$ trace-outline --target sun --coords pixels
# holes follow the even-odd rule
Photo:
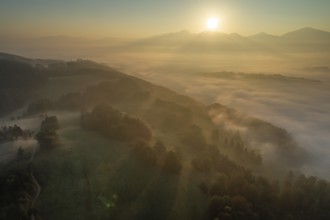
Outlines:
[[[213,17],[209,18],[206,22],[206,29],[210,31],[214,31],[218,30],[219,26],[219,19],[216,17]]]

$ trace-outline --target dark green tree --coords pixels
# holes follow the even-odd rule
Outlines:
[[[169,151],[165,153],[164,158],[163,165],[162,167],[164,171],[173,174],[180,174],[182,167],[181,161],[179,159],[177,155],[174,151]]]

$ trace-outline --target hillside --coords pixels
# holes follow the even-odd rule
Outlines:
[[[31,96],[36,89],[46,82],[46,77],[37,69],[28,64],[14,61],[0,60],[0,116],[4,114],[22,107],[25,103]]]
[[[1,166],[0,184],[1,188],[0,205],[0,216],[6,219],[28,219],[32,218],[47,219],[202,219],[325,219],[329,218],[330,184],[324,180],[289,171],[296,170],[308,159],[308,155],[285,130],[258,119],[247,116],[220,104],[208,106],[191,98],[177,93],[168,89],[91,61],[75,61],[50,63],[41,68],[16,61],[15,66],[22,65],[32,73],[37,70],[46,80],[33,90],[35,95],[24,100],[27,105],[23,115],[13,115],[16,120],[11,122],[25,125],[24,129],[40,124],[40,129],[34,130],[40,148],[23,148],[9,164]],[[272,164],[260,153],[267,144],[273,147],[273,155],[280,160]],[[19,80],[14,80],[14,86],[22,88]],[[8,75],[9,71],[4,71],[3,76]],[[20,107],[15,106],[12,111]],[[40,196],[37,189],[41,189]],[[303,208],[305,214],[300,213]]]
[[[28,113],[38,113],[40,107],[42,112],[43,111],[69,108],[75,110],[88,109],[95,105],[102,103],[107,103],[112,105],[124,112],[140,117],[147,122],[153,128],[175,134],[179,133],[193,125],[196,125],[202,129],[205,136],[208,140],[213,130],[219,125],[214,124],[209,116],[209,111],[207,106],[186,96],[180,95],[168,89],[120,72],[100,64],[90,61],[79,60],[74,62],[60,62],[50,63],[44,68],[40,68],[18,63],[10,63],[17,66],[23,65],[24,68],[28,68],[30,72],[36,72],[43,77],[43,85],[37,87],[32,90],[36,94],[34,98],[30,97],[30,101],[51,98],[53,101],[46,102],[46,106],[36,105],[33,110],[28,106]],[[244,119],[238,114],[233,114],[231,109],[222,105],[218,111],[226,114],[226,119],[222,123],[235,124],[246,127],[251,131],[255,140],[265,140],[265,135],[269,137],[270,142],[276,146],[276,148],[284,150],[286,157],[290,158],[289,150],[292,146],[281,143],[278,139],[284,139],[286,144],[296,142],[281,129],[260,120],[257,120],[244,115]],[[25,83],[24,86],[20,85],[19,80],[15,81],[16,87],[20,88],[25,86],[28,81],[23,79]],[[31,83],[39,83],[34,79],[30,79]],[[25,77],[30,77],[31,73],[25,71],[28,75]],[[6,85],[11,85],[7,79]],[[299,148],[295,143],[293,148]],[[252,77],[255,75],[247,75],[246,77]],[[257,127],[260,129],[252,132]],[[2,73],[2,77],[7,76]],[[22,100],[21,105],[25,102]],[[7,71],[15,71],[11,69]]]

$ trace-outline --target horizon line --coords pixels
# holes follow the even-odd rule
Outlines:
[[[4,34],[0,34],[0,38],[14,38],[18,39],[22,38],[29,39],[35,39],[58,38],[74,38],[82,40],[105,40],[109,38],[122,39],[139,39],[157,37],[169,34],[174,34],[182,32],[186,32],[190,34],[201,34],[203,33],[232,35],[235,34],[244,37],[251,37],[256,36],[262,34],[268,35],[276,37],[280,37],[292,32],[300,31],[306,29],[308,29],[318,31],[325,32],[330,34],[330,31],[322,29],[311,27],[305,26],[307,27],[304,27],[285,32],[281,34],[273,34],[265,31],[261,31],[253,34],[247,34],[243,35],[238,32],[227,32],[219,30],[213,31],[204,30],[199,32],[194,32],[184,28],[180,30],[176,31],[166,32],[154,34],[147,35],[143,36],[139,35],[135,36],[129,35],[131,36],[114,36],[116,35],[97,37],[86,37],[82,35],[72,35],[63,33],[59,34],[34,36],[23,36],[19,34],[8,35]]]

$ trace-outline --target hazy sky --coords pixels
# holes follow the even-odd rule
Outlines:
[[[0,34],[10,36],[16,35],[23,36],[34,36],[64,35],[90,37],[98,37],[121,36],[130,37],[154,35],[186,29],[192,32],[200,32],[205,30],[205,20],[209,17],[216,16],[222,20],[219,31],[229,33],[234,32],[246,35],[254,34],[262,31],[274,34],[282,34],[286,32],[308,26],[330,31],[330,0],[324,0],[198,0],[81,0],[56,0],[51,1],[41,0],[0,0]]]

